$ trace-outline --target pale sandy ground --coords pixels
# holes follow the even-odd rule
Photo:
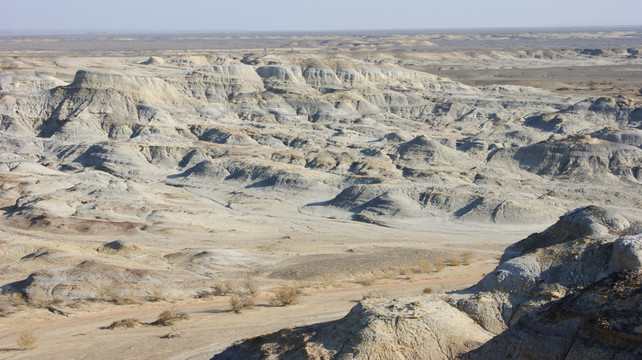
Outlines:
[[[436,293],[463,288],[473,284],[494,268],[504,247],[532,232],[542,230],[547,225],[520,226],[495,226],[492,231],[489,225],[453,224],[434,226],[431,232],[383,228],[378,226],[361,224],[347,224],[324,229],[317,224],[317,230],[280,240],[279,250],[289,253],[289,262],[314,253],[327,255],[331,249],[386,247],[393,251],[408,249],[445,251],[457,254],[464,249],[472,249],[477,257],[472,265],[446,268],[440,272],[427,274],[415,274],[411,280],[402,275],[396,275],[389,279],[381,277],[371,286],[359,285],[348,273],[345,278],[337,277],[331,286],[320,280],[309,280],[298,304],[286,307],[271,306],[272,293],[268,290],[262,292],[257,301],[257,307],[238,314],[229,311],[229,297],[214,297],[208,300],[186,299],[176,301],[117,306],[98,303],[83,305],[81,309],[62,308],[70,313],[68,317],[56,315],[44,309],[39,310],[19,311],[6,318],[0,318],[0,358],[7,359],[208,359],[235,341],[286,328],[340,319],[365,295],[391,297],[415,296],[421,294],[424,288],[431,287]],[[131,329],[104,330],[100,328],[125,318],[137,318],[144,322],[154,322],[160,311],[175,308],[188,314],[190,319],[176,323],[175,330],[181,333],[179,338],[165,339],[160,337],[172,331],[171,327],[144,326]],[[15,341],[20,331],[31,329],[39,339],[39,348],[28,351],[16,350]],[[72,244],[89,249],[109,237],[66,239],[66,247]],[[178,247],[180,242],[162,241],[156,236],[155,248]],[[258,237],[245,245],[256,249],[266,240]],[[286,281],[258,277],[257,280],[274,284]],[[209,242],[210,247],[222,246],[222,241]],[[12,236],[27,239],[27,233]],[[37,237],[31,234],[33,242]],[[318,246],[319,242],[328,246]]]
[[[388,297],[419,295],[425,287],[431,287],[437,291],[442,291],[465,287],[477,281],[495,266],[494,261],[484,261],[468,266],[448,268],[439,273],[421,277],[413,281],[401,280],[367,286],[351,284],[338,288],[306,289],[298,304],[287,307],[274,307],[269,304],[270,294],[262,294],[256,308],[237,314],[229,312],[228,297],[218,297],[211,300],[190,300],[153,304],[120,306],[102,310],[77,312],[67,317],[52,314],[45,310],[17,314],[0,322],[0,359],[36,359],[40,358],[57,359],[170,359],[207,359],[228,346],[234,341],[286,328],[333,320],[343,317],[355,303],[365,295],[371,293]],[[161,311],[174,307],[190,315],[190,320],[178,322],[175,328],[182,333],[180,337],[171,339],[160,338],[171,331],[171,327],[141,327],[130,329],[105,330],[99,328],[121,319],[135,317],[144,322],[153,322]],[[16,350],[15,339],[18,333],[27,329],[32,330],[39,339],[39,348],[29,351]]]

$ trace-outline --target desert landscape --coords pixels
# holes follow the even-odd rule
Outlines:
[[[205,34],[144,35],[0,36],[0,359],[485,359],[514,358],[585,359],[640,359],[642,353],[642,57],[642,27],[612,28]]]

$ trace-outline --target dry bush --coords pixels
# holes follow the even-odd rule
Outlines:
[[[140,304],[133,292],[132,289],[121,289],[111,284],[105,284],[100,287],[97,294],[99,299],[106,302],[111,302],[117,305],[134,304]]]
[[[417,267],[420,273],[430,273],[434,271],[434,267],[427,259],[419,258],[417,261]]]
[[[433,260],[434,268],[435,266],[436,271],[440,271],[445,268],[446,265],[444,260],[440,257],[435,257]]]
[[[183,333],[181,329],[180,328],[172,327],[170,332],[167,334],[160,337],[161,338],[166,339],[170,339],[180,337]]]
[[[423,293],[426,294],[431,294],[433,293],[433,289],[430,287],[426,287],[423,289]]]
[[[26,331],[21,332],[16,340],[16,344],[20,350],[29,350],[34,349],[38,347],[38,339],[34,333],[29,330],[24,330]]]
[[[11,301],[8,297],[2,296],[0,299],[0,317],[5,317],[9,315],[13,312],[13,306]]]
[[[598,89],[599,83],[596,81],[592,79],[588,82],[589,89],[590,88],[592,90],[596,90]]]
[[[302,292],[301,288],[297,286],[284,285],[274,291],[274,296],[273,303],[279,306],[284,306],[296,304],[297,301]]]
[[[413,267],[405,267],[400,270],[400,274],[404,276],[409,280],[411,280],[414,278],[415,270]]]
[[[114,322],[108,326],[103,329],[113,329],[111,330],[118,328],[132,328],[136,327],[140,324],[140,320],[135,318],[128,318],[120,320]]]
[[[370,274],[368,275],[364,274],[358,277],[357,276],[356,282],[360,284],[365,286],[369,286],[373,285],[376,281],[376,278],[374,274]]]
[[[214,284],[214,288],[213,290],[214,294],[220,296],[224,296],[228,294],[233,292],[233,286],[231,282],[232,281],[227,280],[225,281],[218,281]]]
[[[470,251],[463,251],[461,255],[461,258],[463,262],[465,265],[469,265],[472,263],[473,257],[473,253]]]
[[[391,297],[389,293],[383,290],[374,290],[362,295],[362,301],[368,299],[378,299]]]
[[[29,306],[40,308],[46,307],[51,304],[50,296],[48,296],[46,290],[40,286],[34,285],[29,291],[26,297],[26,301]]]
[[[462,265],[462,261],[457,257],[453,257],[449,259],[449,264],[452,266],[458,266]]]
[[[165,310],[159,314],[158,319],[150,324],[156,326],[169,326],[173,325],[176,321],[181,320],[185,320],[189,318],[187,314],[178,310],[174,308],[170,310]]]
[[[241,296],[235,294],[230,297],[230,301],[231,311],[237,313],[241,313],[242,310],[252,308],[255,306],[254,298],[250,296]]]
[[[397,275],[398,273],[397,271],[390,269],[392,270],[385,271],[382,276],[383,278],[387,279],[391,279]]]
[[[8,297],[9,301],[12,306],[17,307],[26,305],[27,303],[25,295],[21,292],[13,292],[8,295]]]
[[[253,296],[257,295],[260,290],[260,287],[257,281],[249,275],[247,275],[244,281],[244,286],[246,291],[252,296]]]
[[[161,286],[160,285],[158,286],[150,287],[148,290],[149,295],[145,299],[150,302],[155,302],[162,301],[167,299],[167,293],[165,289]]]
[[[324,287],[329,287],[333,286],[336,282],[336,276],[334,275],[328,274],[324,274],[322,279],[322,283]]]

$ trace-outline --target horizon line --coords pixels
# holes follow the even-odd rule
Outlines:
[[[162,35],[185,34],[308,34],[349,33],[408,32],[426,33],[435,32],[485,31],[532,30],[558,30],[603,29],[642,29],[642,24],[636,25],[571,25],[531,26],[481,27],[456,27],[424,28],[350,29],[286,30],[245,30],[241,29],[211,30],[204,29],[192,30],[168,29],[164,30],[156,29],[141,29],[137,30],[131,29],[0,29],[0,36],[62,36],[67,35],[84,36],[107,35]]]

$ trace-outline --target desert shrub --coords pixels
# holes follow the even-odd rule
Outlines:
[[[227,280],[225,281],[217,281],[214,285],[213,291],[215,295],[222,296],[226,295],[233,292],[233,286],[231,282],[232,281]]]
[[[185,313],[173,308],[173,309],[169,310],[165,310],[159,314],[159,318],[150,325],[158,326],[169,326],[173,325],[176,321],[188,319],[188,315]]]
[[[49,298],[51,298],[47,294],[46,290],[40,286],[37,285],[32,287],[26,295],[26,301],[29,306],[41,308],[48,306],[51,302]]]
[[[472,263],[473,257],[473,253],[470,251],[463,251],[461,255],[461,258],[463,262],[465,265],[469,265]]]
[[[34,333],[29,330],[24,330],[26,331],[21,332],[18,337],[16,341],[17,347],[22,350],[29,350],[34,349],[38,347],[38,339]]]
[[[399,273],[391,268],[390,270],[384,271],[382,275],[382,277],[386,279],[390,279],[394,277]]]
[[[588,84],[590,89],[592,90],[596,90],[598,89],[599,83],[596,81],[592,79],[588,82]]]
[[[287,285],[283,285],[283,286],[279,288],[274,291],[274,296],[273,303],[280,306],[284,306],[296,304],[300,295],[302,291],[300,287]]]
[[[376,281],[376,278],[374,274],[370,274],[368,275],[364,274],[358,277],[357,276],[356,282],[360,284],[365,286],[369,286],[373,285]]]
[[[179,337],[184,333],[179,328],[173,327],[172,327],[170,332],[169,333],[162,336],[161,337],[161,338],[166,339],[170,339]]]
[[[107,302],[111,302],[117,305],[136,304],[140,303],[136,298],[136,297],[131,289],[120,289],[112,284],[105,284],[99,288],[97,296],[101,300]]]
[[[230,301],[231,311],[237,313],[241,313],[242,310],[254,307],[255,303],[253,297],[249,296],[243,296],[234,294],[230,297]]]
[[[434,268],[435,266],[436,271],[440,271],[445,268],[446,265],[444,260],[440,257],[435,257],[433,260]]]
[[[417,261],[417,266],[418,270],[422,273],[429,273],[433,271],[434,269],[433,265],[426,259],[420,258]]]
[[[13,312],[13,305],[9,297],[2,296],[1,298],[0,296],[0,317],[5,317],[9,315]]]
[[[253,296],[257,295],[260,290],[260,287],[258,283],[255,279],[248,275],[245,279],[243,284],[245,288],[245,289],[249,294]]]
[[[405,267],[400,270],[400,274],[404,276],[409,280],[411,280],[414,278],[415,270],[413,267]]]
[[[431,294],[433,293],[433,289],[430,287],[426,287],[423,289],[423,293],[426,294]]]
[[[166,291],[163,287],[159,285],[159,286],[150,287],[148,290],[148,295],[145,300],[152,302],[156,302],[164,300],[166,300],[167,296]]]
[[[106,329],[128,328],[133,328],[139,325],[140,325],[140,320],[135,318],[127,318],[125,319],[119,320],[114,322],[105,328]]]
[[[449,264],[452,266],[458,266],[462,265],[462,261],[457,257],[453,257],[449,259]]]
[[[336,282],[336,276],[334,275],[328,274],[324,274],[322,278],[322,283],[324,287],[329,287],[333,286]]]
[[[381,290],[374,290],[369,292],[362,295],[362,299],[360,300],[373,299],[378,299],[390,297],[389,293],[385,291]]]

